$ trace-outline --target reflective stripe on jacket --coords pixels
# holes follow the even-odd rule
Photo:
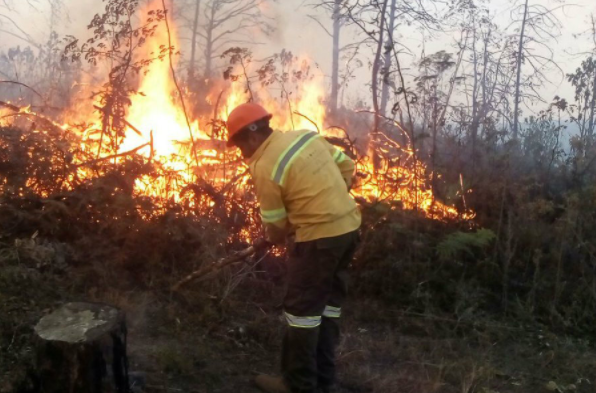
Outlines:
[[[359,210],[348,191],[355,168],[354,162],[345,154],[331,145],[318,133],[304,130],[285,132],[274,131],[252,156],[249,160],[249,166],[256,188],[257,197],[260,204],[262,220],[265,225],[269,239],[277,243],[281,242],[290,228],[296,231],[296,241],[301,242],[341,235],[358,229],[361,221]]]

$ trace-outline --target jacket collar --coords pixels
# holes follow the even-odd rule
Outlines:
[[[274,130],[270,136],[263,142],[255,152],[247,161],[248,165],[252,165],[256,163],[263,155],[268,146],[276,139],[281,135],[281,132],[277,131]]]

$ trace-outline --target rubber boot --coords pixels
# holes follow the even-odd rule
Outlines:
[[[266,375],[258,375],[255,379],[256,385],[263,391],[267,393],[291,393],[289,389],[281,377],[272,376]]]

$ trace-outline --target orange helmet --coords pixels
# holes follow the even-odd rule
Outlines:
[[[229,115],[226,123],[229,134],[227,145],[230,146],[234,144],[232,140],[234,136],[247,127],[254,125],[257,121],[265,119],[271,119],[272,115],[265,110],[262,106],[254,103],[247,103],[237,106]]]

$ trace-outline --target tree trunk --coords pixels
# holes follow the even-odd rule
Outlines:
[[[473,15],[473,41],[472,45],[474,77],[474,82],[472,92],[472,120],[470,130],[470,135],[472,143],[472,149],[474,152],[478,131],[479,118],[478,114],[479,110],[478,99],[479,92],[478,63],[478,58],[476,46],[477,44],[477,29],[475,17],[475,12]]]
[[[595,129],[596,107],[596,58],[593,61],[593,70],[594,76],[592,85],[591,98],[590,108],[589,125],[589,133],[590,137],[594,136]]]
[[[210,79],[212,71],[213,43],[213,33],[215,28],[214,24],[215,20],[215,12],[216,12],[214,4],[211,4],[211,13],[206,31],[205,56],[205,69],[204,76],[206,79]]]
[[[390,75],[392,61],[391,59],[391,55],[394,48],[394,43],[393,39],[394,33],[396,16],[397,0],[392,0],[389,17],[388,37],[385,45],[384,62],[383,85],[381,96],[381,114],[386,115],[387,113],[387,104],[389,99]]]
[[[192,32],[191,47],[191,51],[189,67],[188,72],[188,81],[191,82],[194,80],[196,68],[196,51],[198,31],[199,23],[199,19],[201,0],[196,0],[196,5],[194,18]]]
[[[383,43],[385,26],[386,12],[388,0],[385,0],[382,6],[378,44],[376,53],[372,69],[372,90],[374,114],[374,127],[373,132],[376,133],[379,131],[380,117],[380,112],[378,96],[378,79],[380,64],[381,52],[383,47]],[[381,163],[381,160],[378,154],[374,154],[372,158],[374,172],[376,173],[380,167]],[[374,134],[370,141],[374,144],[376,136]]]
[[[475,137],[477,138],[480,127],[480,119],[485,117],[489,103],[488,104],[487,87],[487,73],[489,57],[489,53],[488,46],[491,35],[491,30],[489,30],[484,40],[483,55],[483,66],[481,87],[482,91],[482,96],[480,112],[477,115],[474,126],[476,131]],[[473,153],[475,158],[476,150],[476,138],[473,141]],[[485,132],[483,127],[481,135]]]
[[[372,90],[373,106],[375,114],[374,123],[374,132],[377,132],[379,127],[379,118],[380,110],[378,96],[378,79],[380,64],[380,60],[382,52],[385,27],[386,12],[388,1],[389,0],[385,0],[382,6],[381,13],[380,27],[379,32],[379,36],[376,53],[372,69]]]
[[[128,365],[126,353],[126,327],[124,313],[117,309],[106,305],[90,303],[69,303],[41,319],[34,329],[37,336],[36,357],[37,361],[36,374],[40,393],[129,393],[128,372]]]
[[[340,50],[339,46],[341,26],[341,22],[340,7],[342,0],[335,0],[333,14],[333,49],[331,93],[330,100],[330,108],[333,114],[337,111],[338,105],[339,81],[339,56]]]
[[[528,6],[529,0],[525,0],[524,13],[520,35],[517,57],[516,85],[514,109],[514,121],[513,138],[516,139],[518,138],[519,128],[519,115],[520,93],[521,73],[523,54],[523,43],[525,36],[525,30],[528,12]]]

